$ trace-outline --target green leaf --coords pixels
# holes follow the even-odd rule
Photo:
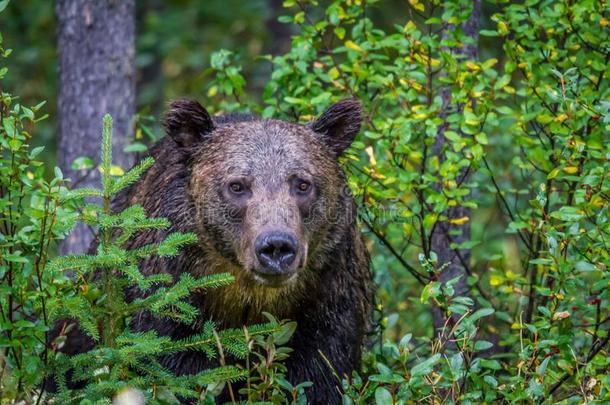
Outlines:
[[[6,133],[8,138],[14,138],[16,134],[15,122],[15,118],[13,117],[6,117],[2,119],[3,127]]]
[[[497,31],[493,30],[487,30],[483,29],[485,30],[480,30],[479,32],[481,36],[492,37],[497,37],[498,35]]]
[[[429,282],[423,289],[421,294],[420,301],[423,303],[427,303],[430,298],[434,298],[440,295],[441,291],[440,286],[441,288],[441,284],[438,282]]]
[[[77,157],[73,162],[71,166],[72,170],[84,170],[93,168],[94,165],[92,159],[88,157]]]
[[[393,405],[393,399],[391,394],[386,388],[382,387],[378,387],[375,391],[375,404],[378,405]]]
[[[491,342],[485,341],[477,341],[476,343],[475,341],[474,350],[476,351],[480,351],[487,350],[493,347],[493,345]]]
[[[564,206],[557,211],[551,212],[550,216],[557,219],[565,221],[577,221],[583,218],[584,216],[577,207],[568,206]]]
[[[127,153],[142,153],[147,151],[148,149],[146,145],[140,142],[135,142],[126,146],[123,150]]]
[[[435,364],[440,360],[441,356],[439,352],[420,363],[414,366],[411,370],[411,375],[414,377],[425,375],[431,373]]]
[[[494,313],[496,311],[492,308],[481,308],[468,317],[468,318],[471,322],[475,322],[481,318],[488,316]]]
[[[485,359],[481,359],[480,363],[483,368],[485,368],[495,370],[501,370],[502,368],[501,364],[496,360]]]
[[[460,135],[457,132],[448,130],[446,131],[445,131],[443,135],[449,140],[453,142],[460,142],[462,139]]]
[[[497,381],[494,377],[490,375],[487,375],[483,377],[483,380],[488,384],[494,388],[495,388],[498,386],[498,382]]]

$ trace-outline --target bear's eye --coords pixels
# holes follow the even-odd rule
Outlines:
[[[311,184],[308,182],[304,180],[298,180],[296,184],[297,191],[301,194],[306,194],[311,188]]]
[[[229,184],[229,188],[232,193],[237,194],[242,194],[244,191],[245,187],[241,183],[237,182],[233,182]]]

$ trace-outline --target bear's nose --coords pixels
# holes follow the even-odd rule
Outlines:
[[[255,250],[257,257],[263,268],[262,272],[272,274],[284,273],[295,260],[297,251],[297,240],[293,235],[283,232],[271,232],[259,236],[255,243]]]

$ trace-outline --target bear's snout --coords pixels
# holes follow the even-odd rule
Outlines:
[[[297,271],[295,264],[299,249],[297,237],[290,233],[279,231],[270,231],[261,234],[256,238],[254,246],[255,254],[259,264],[253,269],[256,274],[264,280],[266,284],[277,285],[289,280]]]

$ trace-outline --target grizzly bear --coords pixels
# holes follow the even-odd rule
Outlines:
[[[133,247],[163,239],[168,232],[196,232],[199,242],[184,249],[179,256],[170,259],[154,257],[141,264],[143,273],[169,272],[176,280],[183,271],[198,276],[229,271],[236,281],[228,286],[191,295],[189,302],[200,310],[200,320],[191,326],[155,318],[146,311],[135,318],[133,327],[137,330],[151,330],[178,339],[195,334],[205,321],[212,319],[219,328],[238,327],[263,321],[262,311],[297,322],[297,329],[288,345],[294,350],[287,361],[288,379],[294,384],[305,381],[313,382],[307,393],[309,403],[329,404],[340,403],[340,376],[348,375],[359,366],[361,351],[368,329],[373,298],[368,255],[356,222],[356,207],[337,159],[352,142],[360,128],[361,110],[359,101],[348,99],[337,103],[308,125],[241,115],[212,117],[198,102],[185,100],[172,102],[164,123],[167,135],[149,150],[156,162],[140,180],[117,197],[114,206],[119,211],[133,204],[142,204],[148,216],[168,218],[172,225],[168,230],[149,232],[131,241]],[[161,362],[177,374],[196,373],[212,365],[204,355],[194,352],[165,356]]]

